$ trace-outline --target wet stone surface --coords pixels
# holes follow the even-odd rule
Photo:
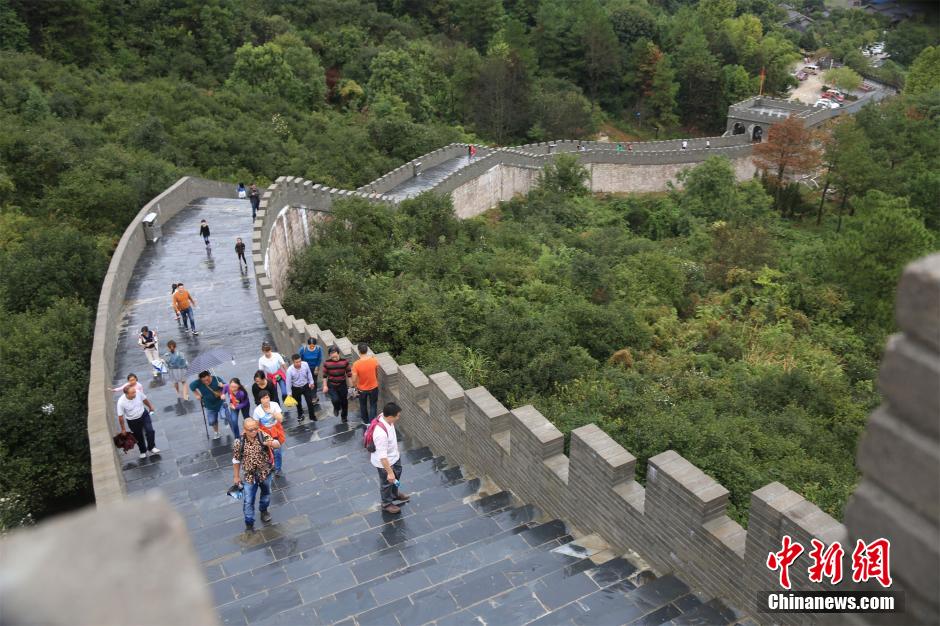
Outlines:
[[[222,624],[321,624],[410,626],[420,624],[614,624],[703,623],[714,618],[730,624],[735,616],[714,602],[703,604],[677,578],[648,576],[639,587],[628,579],[637,569],[623,558],[597,566],[570,536],[564,522],[547,518],[535,507],[516,501],[508,492],[481,493],[481,480],[468,477],[431,451],[402,441],[402,489],[413,496],[396,517],[380,511],[377,476],[361,446],[361,425],[352,406],[349,426],[334,417],[328,401],[321,397],[320,421],[298,423],[293,411],[287,413],[283,474],[274,480],[270,525],[257,522],[254,534],[243,533],[242,505],[225,494],[232,481],[231,434],[223,424],[219,441],[207,438],[201,409],[194,401],[178,402],[171,383],[153,377],[135,338],[142,324],[158,330],[162,355],[167,340],[175,339],[188,360],[217,346],[232,349],[237,362],[225,362],[214,371],[227,380],[233,375],[250,382],[263,340],[270,340],[258,308],[252,271],[239,270],[234,251],[235,236],[247,241],[251,226],[249,205],[246,201],[206,199],[185,210],[163,226],[163,239],[144,250],[128,292],[116,359],[118,373],[136,372],[158,411],[153,421],[161,454],[140,461],[135,450],[122,458],[129,493],[159,488],[184,516]],[[181,331],[170,308],[170,283],[182,280],[196,299],[197,337]],[[209,221],[213,249],[209,254],[197,232],[201,218]],[[298,346],[277,346],[280,352],[290,355]]]
[[[470,164],[472,160],[467,156],[462,156],[446,161],[439,165],[422,170],[417,177],[411,178],[390,190],[385,194],[400,200],[413,197],[426,190],[436,185],[449,175]]]

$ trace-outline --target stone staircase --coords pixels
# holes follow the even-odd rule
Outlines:
[[[386,192],[385,195],[400,201],[417,195],[422,192],[434,187],[446,177],[471,163],[471,159],[466,156],[460,156],[420,171],[418,176],[409,179]]]
[[[289,428],[284,475],[276,479],[272,503],[273,523],[238,539],[239,550],[233,550],[231,537],[240,526],[240,505],[219,503],[219,494],[209,496],[209,510],[194,502],[204,520],[221,520],[193,532],[193,539],[202,558],[221,623],[234,624],[452,625],[499,625],[738,624],[737,615],[718,601],[704,602],[674,575],[659,576],[628,558],[611,554],[596,535],[574,538],[563,521],[546,517],[536,507],[517,501],[513,494],[467,476],[425,447],[409,448],[407,440],[402,442],[402,488],[413,496],[396,517],[377,510],[377,478],[361,445],[361,430],[328,421]]]

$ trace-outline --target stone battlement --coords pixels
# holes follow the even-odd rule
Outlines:
[[[888,486],[865,479],[848,508],[851,530],[784,485],[774,482],[752,493],[748,531],[726,516],[729,491],[670,449],[650,459],[645,488],[634,479],[635,457],[592,423],[571,432],[570,456],[564,454],[564,435],[532,406],[506,408],[483,387],[464,390],[448,372],[427,375],[414,364],[398,364],[390,354],[380,354],[382,401],[396,400],[403,408],[403,428],[419,442],[478,473],[585,532],[596,532],[617,549],[635,551],[661,571],[673,571],[706,593],[723,598],[754,615],[765,592],[777,588],[777,573],[766,568],[767,553],[779,550],[784,534],[808,546],[813,537],[827,544],[901,534],[904,552],[894,561],[894,570],[920,620],[937,614],[936,598],[927,591],[938,582],[938,546],[927,539],[937,536],[936,506],[928,510],[931,520],[908,531],[896,526],[891,501],[883,492],[909,489],[893,464],[880,470],[898,478]],[[252,241],[262,314],[278,345],[293,347],[314,336],[323,347],[337,345],[346,358],[355,359],[354,341],[287,313],[280,300],[288,260],[299,248],[289,248],[292,230],[291,207],[317,205],[310,182],[283,176],[265,192]],[[921,353],[897,338],[889,346],[882,381],[894,371],[924,372],[884,390],[888,397],[914,398],[930,386],[940,371],[936,320],[912,312],[919,307],[940,308],[940,254],[907,272],[897,304],[902,328],[925,336],[930,353]],[[543,156],[521,150],[499,149],[448,176],[437,188],[457,190],[500,167],[537,174]],[[918,492],[937,494],[938,453],[936,428],[928,446],[890,432],[901,427],[875,413],[870,427],[895,436],[880,441],[902,455],[909,445],[923,451],[911,459],[912,470],[929,470]],[[791,568],[794,590],[828,590],[830,586],[809,582],[805,567]],[[940,414],[940,407],[914,405],[909,411],[919,420]],[[802,623],[805,616],[774,614],[778,623]],[[909,525],[920,513],[910,497],[915,512],[901,514]],[[578,154],[604,160],[608,155],[592,151]],[[862,446],[878,446],[869,434]],[[732,150],[750,147],[732,145],[718,149]],[[380,196],[364,195],[370,200],[383,201]],[[912,402],[893,400],[901,408]],[[872,463],[860,460],[863,471]],[[908,572],[924,577],[916,581]]]

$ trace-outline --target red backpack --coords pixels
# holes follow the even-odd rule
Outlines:
[[[387,435],[388,432],[384,424],[379,421],[384,414],[380,414],[371,421],[364,434],[363,439],[363,445],[366,450],[373,454],[376,450],[373,438],[373,434],[376,426],[380,427]]]

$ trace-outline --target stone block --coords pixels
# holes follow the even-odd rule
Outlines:
[[[0,595],[3,599],[3,624],[19,624],[121,626],[131,620],[140,626],[175,624],[217,624],[217,618],[202,569],[197,561],[184,521],[163,496],[153,493],[99,509],[88,507],[78,512],[56,517],[33,528],[16,531],[0,542]]]
[[[468,430],[478,431],[479,435],[473,436],[486,437],[509,430],[509,411],[484,387],[476,387],[465,392],[465,411],[467,416]]]
[[[913,427],[923,433],[935,443],[940,439],[940,395],[937,382],[940,378],[940,354],[913,342],[902,335],[898,334],[891,336],[888,340],[879,374],[879,387],[896,416],[905,420]]]
[[[340,337],[335,339],[334,345],[336,345],[340,350],[342,356],[352,361],[358,358],[358,353],[349,337]]]
[[[890,568],[894,576],[921,596],[937,600],[937,591],[940,587],[940,547],[938,526],[927,521],[874,483],[862,480],[847,504],[845,517],[852,544],[846,547],[846,552],[851,555],[855,540],[859,538],[867,542],[883,536],[891,541]]]
[[[558,429],[530,404],[510,411],[510,421],[512,437],[515,446],[538,460],[543,460],[563,452],[564,437]]]
[[[940,525],[940,448],[905,422],[893,416],[886,407],[882,406],[871,415],[860,443],[858,455],[858,467],[868,479],[882,486],[900,500],[933,523]]]
[[[588,424],[572,431],[570,450],[571,473],[576,477],[596,482],[606,487],[610,487],[633,478],[636,458],[618,444],[595,424]]]
[[[464,391],[457,381],[447,372],[441,372],[429,376],[430,386],[429,394],[432,404],[439,403],[444,409],[446,413],[445,417],[449,418],[459,425],[461,429],[465,429],[464,416]]]
[[[935,352],[940,352],[940,253],[936,253],[908,264],[903,273],[898,288],[896,302],[896,317],[899,328],[907,334],[930,347]]]

